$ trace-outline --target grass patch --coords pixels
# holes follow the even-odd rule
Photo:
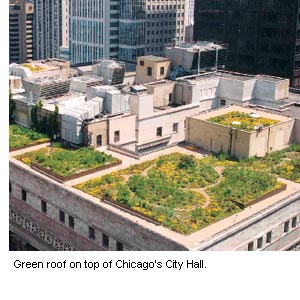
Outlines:
[[[41,166],[46,168],[55,173],[62,176],[67,176],[76,174],[83,171],[96,168],[118,161],[117,159],[110,155],[95,150],[91,148],[81,148],[76,150],[70,149],[66,149],[59,147],[56,143],[55,147],[44,148],[39,150],[25,153],[16,157],[16,158],[24,163],[29,165],[33,162]]]
[[[13,149],[14,148],[16,148],[28,146],[38,143],[46,142],[50,140],[47,135],[46,135],[24,127],[22,127],[16,124],[12,124],[10,125],[9,126],[9,147]]]
[[[209,190],[209,192],[213,198],[219,201],[227,201],[229,200],[238,202],[244,204],[246,204],[255,199],[277,188],[281,187],[281,183],[277,182],[277,178],[267,172],[259,171],[261,172],[254,171],[243,166],[243,168],[237,165],[232,167],[226,168],[223,172],[223,177],[220,183]]]

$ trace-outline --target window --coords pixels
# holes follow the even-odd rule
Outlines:
[[[173,123],[173,131],[174,133],[178,133],[178,123]]]
[[[162,135],[162,127],[158,127],[156,132],[156,136],[159,137],[163,136]]]
[[[114,142],[116,142],[120,141],[120,131],[115,131],[114,134]]]
[[[46,214],[47,214],[47,203],[45,201],[41,200],[41,211]]]
[[[147,74],[148,76],[152,76],[152,68],[151,67],[147,67]]]
[[[102,236],[102,246],[106,248],[110,247],[109,246],[109,239],[108,235],[107,235],[103,233]]]
[[[27,192],[26,191],[22,189],[22,200],[26,202],[27,198]]]
[[[289,221],[288,221],[284,223],[284,232],[288,232],[289,230]]]
[[[9,183],[9,191],[11,194],[12,190],[12,186],[10,182]]]
[[[98,134],[96,138],[97,142],[97,146],[102,146],[102,135],[100,134],[99,136]]]
[[[258,249],[262,248],[263,242],[263,237],[260,237],[257,241],[257,248],[260,248]]]
[[[254,244],[255,243],[251,242],[249,243],[248,244],[248,251],[253,251],[254,245]]]
[[[220,101],[220,105],[223,106],[227,105],[226,104],[226,100],[222,99]]]
[[[297,224],[297,217],[293,217],[292,222],[292,228],[295,228]]]
[[[117,241],[116,248],[117,251],[123,251],[124,248],[123,243]]]
[[[89,239],[94,240],[95,240],[95,229],[94,228],[89,226]]]
[[[74,229],[74,217],[69,215],[69,227],[72,229]]]
[[[165,68],[164,67],[160,67],[160,75],[165,75]]]
[[[59,220],[61,223],[65,223],[65,213],[64,212],[60,210],[59,213]]]
[[[144,66],[144,61],[142,60],[140,60],[140,66]]]
[[[272,232],[268,232],[267,234],[266,243],[271,243],[272,239]]]

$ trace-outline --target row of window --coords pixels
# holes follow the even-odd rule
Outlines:
[[[167,13],[159,12],[161,13],[153,14],[147,14],[147,19],[164,18],[176,18],[176,15],[179,17],[182,16],[184,16],[184,14],[183,12],[180,16],[180,13],[176,14],[177,13],[176,12],[172,13]]]
[[[68,224],[66,224],[66,215],[64,211],[60,210],[59,211],[59,222],[65,225],[67,225],[70,229],[74,230],[75,224],[75,220],[73,216],[69,215],[68,216]],[[104,248],[108,249],[109,245],[109,236],[103,233],[102,234],[102,241],[101,243]],[[88,238],[91,240],[96,240],[96,237],[95,228],[94,228],[90,226],[88,228]],[[42,213],[47,214],[47,202],[43,200],[40,200],[41,204],[41,211]],[[123,251],[124,249],[124,244],[118,241],[116,243],[116,250],[119,251]],[[22,189],[21,193],[22,195],[21,197],[22,201],[27,202],[27,191],[26,191]],[[13,191],[12,190],[12,186],[10,182],[9,184],[9,192]]]
[[[258,250],[259,248],[260,250],[263,246],[263,236],[261,237],[259,237],[256,242]],[[271,243],[272,239],[272,231],[271,231],[267,233],[266,238],[266,243]],[[248,244],[248,251],[253,251],[254,249],[254,243],[253,241],[249,243]]]
[[[297,227],[297,217],[295,217],[297,216],[293,217],[291,221],[289,220],[284,223],[284,231],[285,233],[289,232],[290,228],[290,224],[291,222],[291,227],[293,228]]]
[[[147,76],[151,76],[153,75],[152,68],[153,67],[147,67]],[[160,74],[161,76],[165,75],[165,67],[160,67]],[[144,62],[142,59],[140,62],[140,66],[144,66]]]
[[[175,28],[172,32],[172,30],[171,31],[168,29],[164,29],[166,30],[160,29],[161,30],[155,29],[157,30],[150,30],[152,31],[148,30],[146,33],[146,37],[155,36],[155,37],[159,35],[170,34],[175,33]],[[167,38],[165,38],[164,41],[167,41]],[[162,39],[161,41],[163,41]]]
[[[160,24],[164,22],[148,22],[147,24],[146,22],[146,27],[157,27],[159,28],[160,26],[164,26]],[[169,25],[172,25],[172,23],[170,20]],[[165,22],[165,25],[168,25],[168,22]],[[177,24],[180,25],[180,24],[181,23]],[[184,24],[183,22],[182,25]],[[175,23],[174,24],[175,26]]]
[[[184,9],[185,7],[185,5],[184,4],[180,5],[182,4],[175,5],[177,4],[173,4],[173,6],[171,5],[164,5],[166,6],[162,5],[152,5],[152,10],[160,10],[167,9],[165,10],[170,9],[182,9],[180,8]],[[148,5],[147,8],[149,10],[151,10],[151,5]]]
[[[156,136],[158,137],[162,137],[162,127],[157,127],[156,132]],[[173,123],[172,128],[173,133],[178,133],[178,123]]]
[[[147,45],[151,44],[155,44],[156,42],[156,44],[160,42],[161,43],[165,42],[169,42],[173,41],[171,37],[162,37],[158,38],[154,39],[155,38],[150,39],[146,39],[146,41]],[[174,31],[170,30],[165,30],[166,35],[167,34],[169,33],[171,36],[172,32],[175,33],[175,29]],[[182,39],[180,40],[183,40],[183,36]],[[149,37],[151,36],[146,36]]]
[[[283,229],[284,233],[288,233],[290,230],[290,224],[292,228],[296,228],[297,226],[297,216],[296,216],[292,218],[292,219],[285,222],[284,225]],[[261,249],[263,246],[264,237],[262,236],[263,237],[259,237],[256,242],[257,249]],[[267,233],[266,238],[266,243],[271,243],[272,241],[272,231],[271,231]],[[248,251],[253,251],[254,249],[254,241],[252,241],[248,243]]]
[[[103,233],[102,234],[102,238],[101,243],[104,248],[108,249],[109,245],[109,236]],[[89,227],[89,239],[92,240],[96,240],[96,235],[95,228],[90,226]],[[118,241],[116,243],[116,250],[119,251],[123,251],[124,249],[124,244]]]

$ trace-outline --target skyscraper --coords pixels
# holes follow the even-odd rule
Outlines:
[[[34,7],[33,3],[30,3],[25,0],[10,0],[9,5],[9,59],[10,63],[23,63],[29,61],[33,59],[33,23]]]
[[[192,42],[193,40],[193,34],[194,16],[194,10],[195,0],[186,0],[185,8],[186,6],[185,13],[185,41],[188,42]]]
[[[34,34],[35,59],[39,60],[49,58],[59,58],[60,47],[62,44],[62,0],[35,0]]]
[[[267,1],[255,0],[232,1],[228,0],[207,0],[205,1],[195,0],[195,12],[194,39],[199,40],[208,40],[229,43],[229,54],[227,64],[228,69],[246,73],[262,73],[289,78],[292,86],[300,88],[300,0],[290,0],[286,1],[278,0],[269,0]]]
[[[163,0],[159,1],[147,0],[123,0],[115,1],[93,0],[72,0],[70,4],[70,47],[71,61],[73,64],[90,62],[100,58],[118,58],[126,61],[135,62],[136,57],[149,54],[160,55],[164,55],[164,47],[168,44],[180,43],[184,41],[185,31],[184,25],[185,11],[185,4],[186,0]]]

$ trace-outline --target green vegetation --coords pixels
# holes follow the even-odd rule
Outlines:
[[[245,204],[251,201],[268,192],[280,187],[281,183],[277,181],[276,177],[271,175],[266,172],[259,172],[251,170],[244,166],[241,167],[237,165],[228,168],[223,171],[223,177],[220,183],[209,190],[209,192],[213,197],[219,201],[226,201],[230,200]]]
[[[155,219],[163,225],[178,232],[186,234],[191,233],[241,210],[232,200],[246,203],[280,186],[275,177],[261,170],[247,170],[242,163],[231,161],[224,155],[216,157],[210,156],[200,160],[191,155],[186,155],[178,153],[172,153],[144,163],[132,166],[126,169],[103,176],[97,179],[90,180],[75,187],[100,199],[109,198],[128,206],[141,213]]]
[[[10,124],[14,121],[15,115],[14,117],[15,103],[12,98],[12,94],[10,88],[9,91],[9,120]]]
[[[46,168],[55,173],[64,176],[72,175],[87,170],[92,169],[106,165],[113,162],[117,162],[117,159],[113,157],[102,152],[97,151],[91,148],[81,148],[77,150],[67,149],[62,148],[57,142],[52,147],[40,149],[36,151],[28,152],[24,154],[17,156],[16,158],[24,163],[29,165],[33,162],[41,166]]]
[[[40,99],[36,104],[31,110],[31,116],[32,126],[36,131],[44,133],[48,135],[49,137],[54,138],[54,136],[58,134],[59,130],[58,119],[59,114],[59,110],[57,105],[55,105],[55,109],[53,112],[49,112],[47,116],[43,117],[39,117],[38,111],[39,112],[40,112],[43,106],[42,102]]]
[[[260,125],[264,126],[262,127],[267,127],[278,123],[279,121],[261,117],[256,118],[252,117],[248,114],[236,111],[234,111],[226,114],[208,119],[208,121],[216,123],[235,128],[251,132],[255,130],[254,127]]]
[[[11,124],[10,126],[9,124],[9,146],[10,148],[14,148],[26,146],[29,146],[36,143],[49,141],[49,139],[45,134],[37,133],[36,131],[26,128],[20,126],[15,124]]]
[[[300,184],[300,145],[296,144],[291,144],[288,148],[278,151],[272,152],[265,157],[257,159],[258,158],[252,158],[242,161],[245,166],[253,170],[265,170],[268,172],[278,176],[278,177],[294,181]]]

